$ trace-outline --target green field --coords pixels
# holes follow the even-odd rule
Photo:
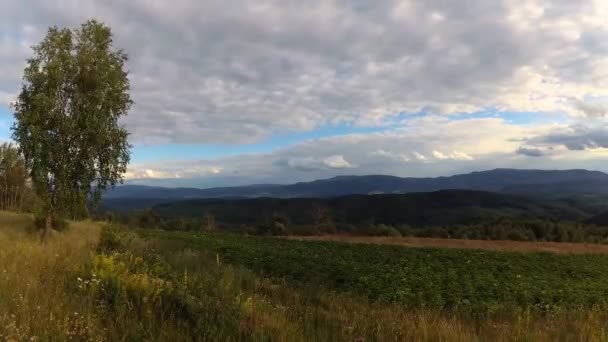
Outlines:
[[[562,255],[547,253],[516,253],[474,250],[427,248],[409,248],[397,246],[301,241],[231,235],[155,231],[143,233],[147,236],[181,241],[192,247],[203,249],[216,253],[224,260],[247,267],[261,274],[283,278],[295,284],[319,283],[327,289],[353,292],[374,301],[393,302],[412,308],[429,307],[434,309],[480,313],[519,308],[530,308],[542,311],[577,308],[604,307],[608,306],[608,255]]]

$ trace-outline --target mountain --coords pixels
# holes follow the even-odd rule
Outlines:
[[[356,176],[340,176],[328,179],[284,185],[267,184],[203,189],[191,188],[168,188],[133,185],[124,185],[108,191],[105,196],[106,201],[121,198],[142,199],[175,200],[193,198],[245,198],[268,197],[286,198],[299,197],[331,197],[358,194],[380,194],[422,192],[428,192],[449,189],[473,190],[556,197],[573,195],[598,194],[608,194],[608,174],[597,171],[577,170],[541,170],[496,169],[446,177],[426,178],[406,178],[382,175]]]
[[[183,188],[185,187],[173,188],[159,187],[140,185],[124,185],[118,186],[106,192],[104,198],[110,199],[123,198],[138,198],[161,199],[176,199],[199,198],[256,197],[271,196],[276,188],[282,187],[279,185],[262,185],[253,185],[234,187],[223,187],[203,189],[197,188]]]

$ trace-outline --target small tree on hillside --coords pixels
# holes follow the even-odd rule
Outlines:
[[[41,237],[45,241],[52,229],[53,216],[64,214],[90,198],[97,204],[106,188],[122,181],[130,155],[130,146],[127,141],[128,133],[118,122],[120,117],[126,115],[132,103],[129,93],[129,81],[124,67],[127,57],[123,51],[113,48],[111,28],[91,19],[76,29],[51,27],[41,43],[33,47],[34,56],[28,60],[24,72],[22,89],[14,106],[15,123],[13,127],[13,136],[24,156],[34,188],[41,201],[41,209],[46,221]]]

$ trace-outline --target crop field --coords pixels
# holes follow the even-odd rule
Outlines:
[[[561,254],[608,254],[608,244],[588,243],[550,242],[540,241],[542,242],[503,240],[481,240],[459,239],[432,238],[416,237],[383,237],[361,236],[331,235],[324,235],[322,236],[287,236],[283,238],[301,241],[326,241],[356,243],[390,245],[394,245],[410,247],[428,247],[445,248],[468,249],[476,249],[500,251],[515,252],[547,252]]]
[[[396,303],[412,308],[430,308],[453,311],[462,311],[481,314],[498,311],[511,311],[515,308],[547,311],[608,306],[608,255],[595,254],[561,255],[550,253],[524,253],[455,249],[427,248],[408,248],[400,246],[330,242],[300,241],[230,235],[212,235],[155,231],[147,234],[165,239],[177,239],[199,248],[203,248],[217,254],[223,260],[244,266],[262,274],[286,279],[295,284],[316,283],[328,289],[352,292],[374,301]]]

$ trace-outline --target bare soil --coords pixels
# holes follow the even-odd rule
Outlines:
[[[473,240],[411,237],[372,237],[356,236],[334,235],[326,235],[324,236],[290,236],[285,238],[294,240],[309,241],[332,241],[352,243],[398,245],[410,247],[432,247],[445,248],[468,249],[476,249],[519,252],[546,252],[564,254],[604,254],[608,253],[608,245],[591,243],[571,243],[549,242],[528,242],[505,240]]]

